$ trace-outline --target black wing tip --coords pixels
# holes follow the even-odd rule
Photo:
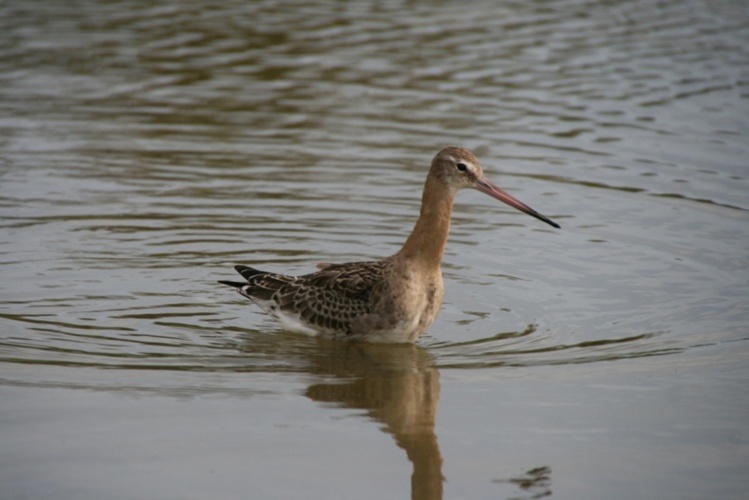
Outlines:
[[[256,269],[248,266],[242,265],[235,265],[234,268],[238,273],[248,280],[252,277],[258,275],[264,274],[268,274],[267,272]]]
[[[244,282],[239,282],[224,280],[218,280],[217,282],[221,284],[231,286],[240,289],[248,283]]]
[[[242,265],[235,265],[233,268],[247,280],[246,282],[239,282],[228,280],[218,280],[218,283],[225,285],[231,286],[235,288],[240,289],[248,284],[251,278],[258,275],[268,274],[267,272],[261,271],[251,267]]]

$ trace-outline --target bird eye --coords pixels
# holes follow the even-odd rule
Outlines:
[[[464,163],[457,163],[456,166],[459,171],[465,172],[467,169],[467,165]]]

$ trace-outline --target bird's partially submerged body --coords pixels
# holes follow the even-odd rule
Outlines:
[[[267,313],[279,321],[284,329],[300,333],[324,335],[332,338],[396,343],[413,342],[428,328],[437,316],[443,297],[441,271],[432,277],[423,276],[410,270],[408,264],[394,256],[381,260],[328,265],[322,271],[300,276],[288,276],[260,271],[246,266],[234,266],[247,282],[222,282],[236,287],[238,292],[254,301]]]
[[[433,161],[424,187],[420,217],[403,247],[395,254],[382,260],[320,265],[320,271],[300,276],[290,276],[261,271],[245,266],[234,266],[246,282],[220,281],[236,288],[239,293],[252,300],[273,317],[287,330],[336,338],[374,342],[412,343],[432,324],[439,312],[444,295],[441,261],[449,231],[451,213],[456,192],[463,188],[475,188],[555,227],[560,226],[511,196],[486,179],[475,156],[465,148],[449,147],[439,152]]]

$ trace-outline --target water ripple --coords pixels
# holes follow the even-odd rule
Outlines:
[[[737,338],[747,253],[742,252],[747,209],[747,64],[746,7],[727,0],[696,9],[695,2],[637,2],[494,3],[427,5],[298,2],[295,9],[277,3],[150,5],[129,1],[114,3],[0,7],[0,96],[2,148],[1,226],[8,236],[0,245],[5,281],[19,285],[3,291],[4,359],[16,363],[186,370],[288,369],[251,352],[274,348],[279,356],[304,357],[270,322],[214,285],[237,261],[289,272],[308,272],[318,261],[367,259],[395,252],[416,216],[425,167],[440,145],[458,142],[476,149],[492,179],[565,225],[561,233],[532,226],[525,218],[467,192],[459,195],[445,266],[447,301],[444,313],[423,344],[443,367],[513,366],[591,362],[683,352],[703,344],[690,337],[718,330],[721,343]],[[301,351],[319,348],[300,340]]]

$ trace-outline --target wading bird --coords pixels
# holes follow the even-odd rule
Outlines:
[[[378,342],[405,343],[415,342],[437,317],[444,295],[441,262],[449,231],[451,214],[456,193],[463,188],[474,188],[556,228],[560,226],[507,193],[486,178],[476,157],[469,150],[459,147],[447,147],[434,156],[424,187],[420,215],[409,237],[398,252],[384,259],[340,264],[318,264],[319,271],[301,276],[291,276],[258,270],[238,264],[235,268],[246,282],[218,281],[236,288],[239,293],[250,299],[278,321],[286,330],[335,338]]]

